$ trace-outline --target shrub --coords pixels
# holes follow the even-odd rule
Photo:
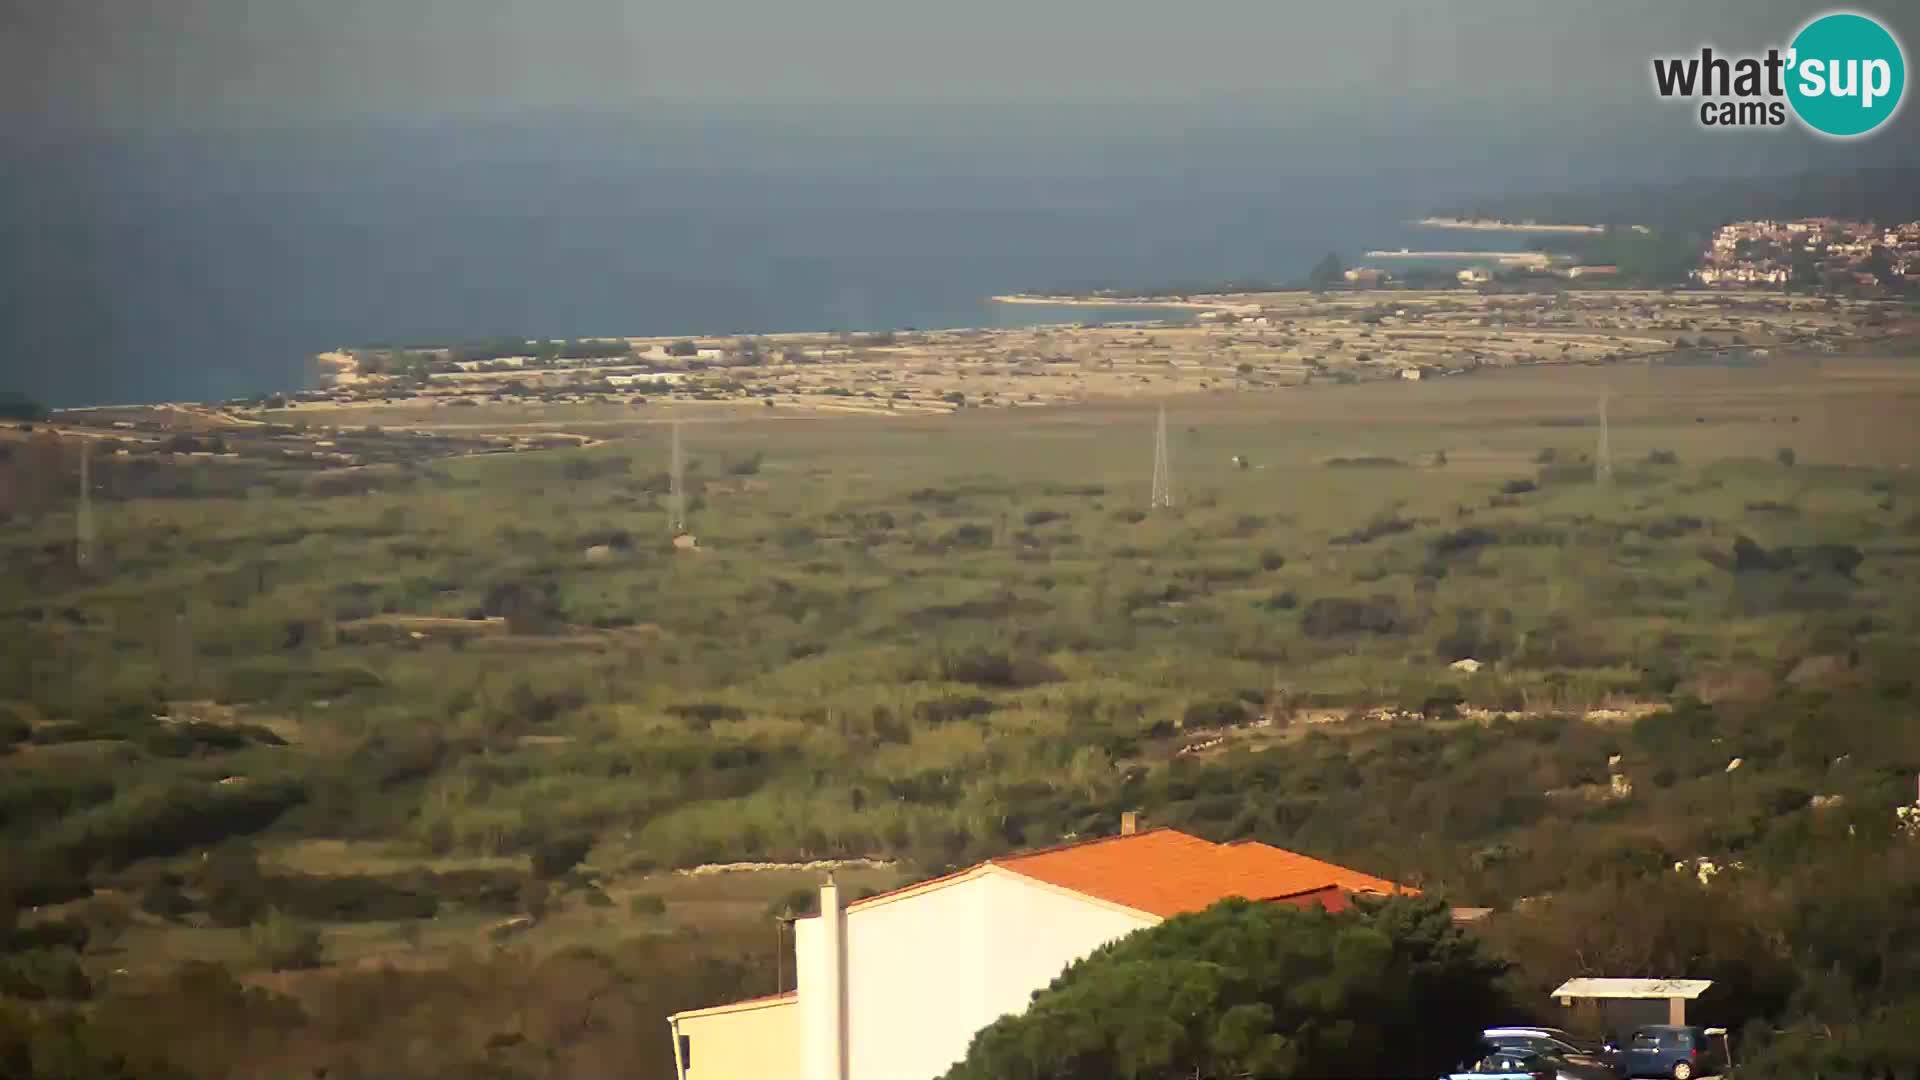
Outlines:
[[[1429,549],[1436,558],[1444,558],[1466,552],[1478,547],[1496,543],[1498,538],[1494,533],[1486,529],[1474,527],[1468,527],[1442,534],[1429,541]]]
[[[1302,625],[1305,632],[1314,637],[1329,637],[1360,633],[1391,634],[1401,629],[1401,615],[1398,602],[1392,596],[1377,596],[1370,599],[1327,597],[1316,599],[1307,607]]]
[[[90,927],[74,919],[54,919],[42,921],[30,926],[12,928],[0,934],[0,953],[37,950],[69,950],[78,952],[87,948],[91,935]]]
[[[180,783],[90,809],[64,821],[42,842],[41,853],[72,865],[90,866],[100,862],[115,868],[141,858],[165,856],[257,831],[273,823],[282,813],[307,799],[305,787],[292,780],[254,781],[233,786]]]
[[[276,909],[269,909],[264,918],[251,925],[249,938],[257,962],[273,971],[302,970],[321,966],[324,962],[324,945],[320,932],[313,927],[283,914]]]
[[[970,649],[941,655],[938,665],[938,677],[943,681],[964,683],[1003,689],[1018,689],[1055,681],[1060,677],[1059,673],[1042,661],[1025,655],[1013,656],[1006,652],[983,649]]]
[[[206,911],[215,924],[224,927],[243,927],[258,921],[269,908],[269,899],[266,884],[251,850],[237,847],[213,853],[203,865],[198,883],[205,897]]]
[[[952,696],[915,703],[913,709],[914,719],[924,724],[935,725],[986,715],[994,710],[994,704],[991,700],[978,696]]]
[[[1230,900],[1129,936],[1071,965],[1021,1013],[1002,1018],[975,1035],[965,1058],[946,1074],[947,1080],[998,1080],[1005,1077],[1212,1076],[1419,1076],[1443,1073],[1471,1055],[1479,1032],[1505,1005],[1498,982],[1507,967],[1470,934],[1453,925],[1448,908],[1439,900],[1397,898],[1382,902],[1360,901],[1343,913]]]
[[[535,846],[531,859],[533,875],[538,879],[544,881],[556,879],[566,874],[583,860],[591,848],[591,839],[582,834],[544,840]]]
[[[261,879],[261,890],[279,910],[296,917],[322,922],[395,921],[432,918],[438,910],[439,899],[429,892],[405,887],[371,876],[275,875]]]
[[[1596,476],[1595,466],[1590,463],[1567,462],[1544,466],[1538,471],[1538,481],[1540,485],[1559,484],[1592,483]]]
[[[28,741],[32,730],[30,724],[9,706],[0,706],[0,753],[4,753],[14,745]]]
[[[680,719],[705,725],[717,722],[737,722],[745,719],[745,711],[735,706],[710,702],[693,702],[669,705],[664,709],[668,714]]]
[[[80,910],[79,917],[88,930],[88,942],[94,949],[104,951],[113,947],[133,922],[133,910],[130,904],[116,896],[98,895],[86,902]]]
[[[1244,722],[1247,717],[1246,705],[1238,699],[1212,699],[1191,704],[1185,710],[1182,717],[1182,727],[1186,729],[1209,729],[1235,726]]]
[[[950,549],[980,549],[990,547],[993,542],[993,531],[986,526],[971,523],[961,525],[941,536],[937,542],[940,547]]]
[[[54,1000],[84,1000],[92,995],[92,985],[80,964],[78,954],[70,948],[37,948],[0,957],[0,995],[29,1001]]]
[[[1335,536],[1329,542],[1334,545],[1356,545],[1369,543],[1377,539],[1410,531],[1415,526],[1413,521],[1401,518],[1393,513],[1376,518],[1364,526],[1348,533]]]
[[[1474,610],[1456,612],[1449,626],[1441,635],[1435,646],[1436,658],[1449,663],[1463,659],[1476,659],[1486,662],[1503,659],[1508,654],[1512,628],[1512,615],[1502,608],[1489,614]]]
[[[1649,522],[1642,526],[1642,530],[1649,537],[1655,539],[1671,539],[1704,528],[1704,523],[1701,519],[1687,515],[1678,515]]]
[[[1298,605],[1297,595],[1291,590],[1282,590],[1272,594],[1266,598],[1257,602],[1257,606],[1267,611],[1289,611],[1295,609]]]
[[[382,680],[371,671],[356,667],[316,667],[309,663],[263,662],[238,666],[227,673],[219,697],[226,702],[281,700],[307,701],[342,697],[360,690],[374,689],[383,685]]]
[[[178,920],[196,909],[193,901],[182,891],[178,883],[169,877],[162,877],[149,884],[142,892],[139,901],[140,911],[168,920]]]

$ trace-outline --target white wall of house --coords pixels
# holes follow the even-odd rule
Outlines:
[[[831,1001],[809,989],[823,985],[829,971],[820,918],[796,923],[796,955],[802,1031],[801,1060],[809,1064],[802,1080],[933,1080],[962,1058],[975,1032],[1001,1016],[1019,1012],[1070,963],[1101,945],[1159,920],[991,868],[957,882],[853,910],[846,914],[848,1076],[822,1075],[821,1040],[832,1037]]]
[[[1161,921],[1156,917],[1107,904],[1012,874],[994,874],[985,878],[990,932],[985,941],[989,964],[984,989],[982,1018],[974,1030],[1006,1015],[1024,1012],[1034,992],[1048,986],[1069,964],[1109,942]],[[971,1031],[960,1043],[949,1065],[963,1058]]]

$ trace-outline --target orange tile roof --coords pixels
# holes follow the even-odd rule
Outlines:
[[[1251,840],[1219,845],[1166,827],[1127,835],[1099,838],[993,859],[969,868],[848,903],[848,912],[943,887],[997,868],[1162,918],[1198,911],[1230,896],[1303,907],[1317,905],[1335,913],[1348,908],[1352,892],[1417,893],[1415,889]],[[792,1000],[791,993],[676,1015],[689,1017]]]
[[[1386,894],[1402,893],[1417,894],[1418,890],[1384,879],[1251,840],[1242,840],[1225,846],[1230,850],[1243,853],[1253,865],[1259,867],[1259,873],[1293,877],[1297,879],[1329,882],[1348,892],[1368,892]]]
[[[1333,887],[1345,892],[1412,892],[1389,881],[1256,842],[1219,845],[1171,829],[1159,829],[992,860],[991,865],[1070,890],[1163,917],[1199,910],[1227,897],[1237,896],[1260,901],[1297,898]]]

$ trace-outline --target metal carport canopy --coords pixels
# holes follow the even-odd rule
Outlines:
[[[1662,999],[1695,1000],[1713,984],[1707,980],[1604,978],[1577,978],[1566,982],[1552,993],[1553,998]]]

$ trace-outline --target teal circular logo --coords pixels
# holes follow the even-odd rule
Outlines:
[[[1905,64],[1900,44],[1888,30],[1872,18],[1851,13],[1833,13],[1807,23],[1790,45],[1787,93],[1796,114],[1811,128],[1828,136],[1853,137],[1875,130],[1896,114],[1904,94]]]

